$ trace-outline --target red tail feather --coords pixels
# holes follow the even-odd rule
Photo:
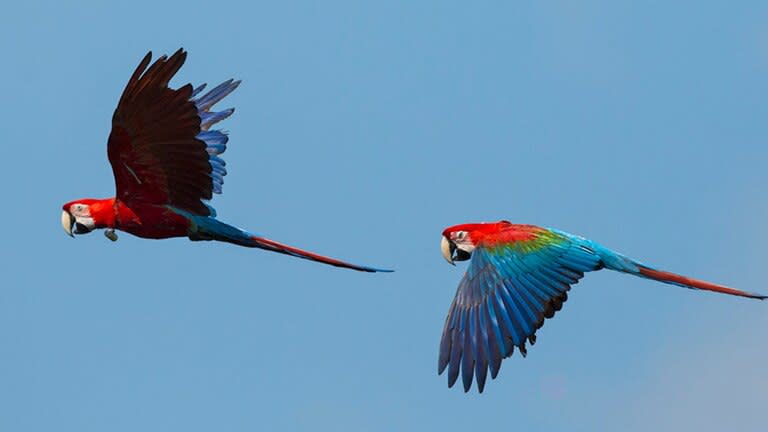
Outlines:
[[[670,283],[686,287],[722,293],[732,295],[763,300],[768,298],[768,296],[747,292],[712,283],[700,280],[690,278],[670,272],[656,270],[643,266],[639,266],[639,271],[642,276],[663,282]]]
[[[391,272],[394,270],[381,269],[353,264],[336,259],[324,256],[294,247],[261,237],[255,236],[250,237],[251,244],[245,243],[239,243],[246,246],[257,247],[306,259],[338,267],[356,270],[366,272]]]

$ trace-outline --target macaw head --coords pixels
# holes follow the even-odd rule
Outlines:
[[[474,250],[481,241],[489,236],[510,225],[509,221],[501,221],[492,223],[475,223],[456,225],[445,229],[442,234],[441,245],[441,249],[443,256],[447,262],[453,265],[455,261],[464,261],[470,259]]]
[[[91,206],[99,200],[92,199],[81,199],[83,200],[74,201],[64,204],[61,219],[63,228],[67,235],[74,237],[74,234],[86,234],[97,228],[96,223],[92,214],[92,210]]]
[[[464,261],[470,259],[471,255],[475,248],[476,244],[473,239],[473,235],[477,224],[463,224],[450,227],[444,230],[442,234],[441,245],[441,249],[443,256],[447,262],[453,265],[455,261]]]

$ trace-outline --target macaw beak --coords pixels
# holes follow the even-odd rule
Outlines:
[[[72,229],[75,223],[75,220],[69,212],[63,211],[61,216],[61,220],[62,226],[66,234],[74,238],[72,231]]]
[[[443,236],[441,240],[441,248],[442,254],[446,261],[451,265],[455,265],[453,257],[454,253],[456,249],[456,245],[444,236]]]

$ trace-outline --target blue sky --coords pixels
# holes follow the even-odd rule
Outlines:
[[[512,357],[482,395],[446,388],[445,376],[436,376],[437,349],[444,318],[464,267],[451,268],[441,258],[438,245],[441,229],[457,223],[503,219],[554,227],[581,234],[658,267],[754,291],[768,292],[765,282],[767,200],[768,3],[762,2],[559,1],[545,2],[163,2],[26,2],[5,4],[0,29],[3,137],[7,162],[1,178],[6,183],[0,303],[0,431],[209,431],[213,430],[390,431],[513,429],[534,431],[765,430],[763,412],[768,402],[768,311],[763,303],[676,288],[605,271],[587,276],[573,291],[563,311],[541,329],[528,358]],[[238,109],[223,125],[231,134],[224,194],[212,201],[223,220],[281,241],[359,263],[397,268],[394,274],[361,274],[260,251],[182,239],[151,241],[124,235],[113,245],[99,233],[70,240],[58,225],[60,205],[75,198],[111,196],[114,187],[105,149],[112,111],[127,79],[145,52],[170,53],[183,45],[190,54],[174,85],[242,79],[244,84],[221,105]]]

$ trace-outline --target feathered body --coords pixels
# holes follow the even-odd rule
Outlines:
[[[226,151],[228,137],[224,132],[210,127],[232,115],[234,108],[214,112],[211,108],[237,88],[241,81],[227,80],[204,94],[205,84],[194,89],[190,83],[173,90],[168,84],[186,60],[186,52],[180,49],[170,57],[162,56],[150,66],[151,52],[146,55],[130,78],[114,112],[107,150],[109,160],[112,166],[116,185],[116,197],[104,199],[80,199],[63,205],[62,223],[67,234],[83,234],[96,229],[107,229],[106,236],[116,241],[115,229],[145,238],[158,239],[186,236],[193,240],[215,240],[268,250],[335,266],[368,272],[389,271],[344,262],[276,242],[229,225],[216,219],[216,212],[208,203],[215,193],[221,193],[226,169],[224,160],[219,156]]]
[[[469,390],[474,375],[481,393],[489,370],[493,379],[498,374],[502,359],[511,356],[516,347],[524,357],[527,352],[526,343],[533,344],[536,340],[536,330],[542,326],[545,319],[553,317],[567,299],[567,291],[588,272],[604,268],[683,287],[764,300],[764,295],[751,293],[655,269],[584,238],[557,230],[530,225],[520,225],[502,221],[494,223],[464,224],[444,229],[442,245],[444,257],[450,262],[471,259],[468,269],[461,281],[445,322],[440,348],[438,373],[448,369],[449,386],[453,386],[461,372],[465,391]]]

